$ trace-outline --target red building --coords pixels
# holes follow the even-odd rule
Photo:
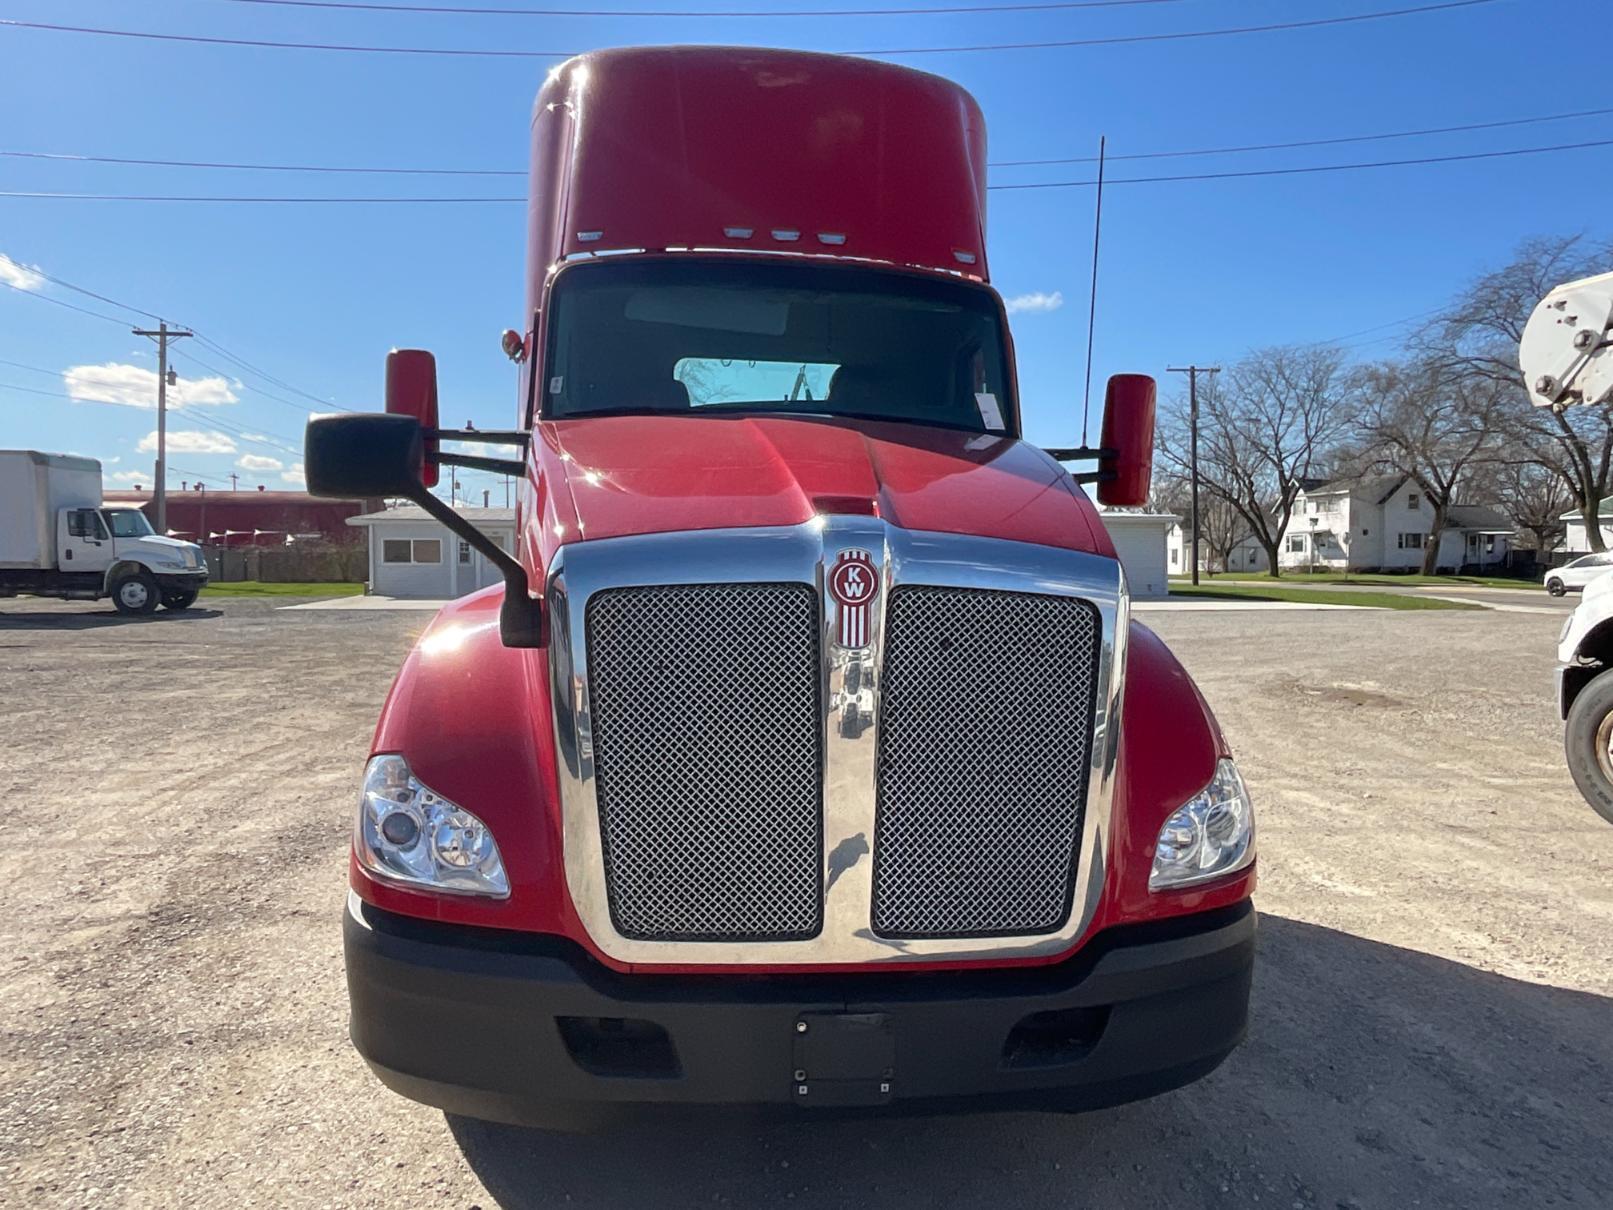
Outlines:
[[[217,490],[206,488],[167,491],[167,527],[170,535],[209,545],[241,546],[260,545],[283,545],[289,540],[322,540],[333,544],[352,545],[364,542],[364,531],[345,525],[346,518],[381,509],[382,500],[325,500],[297,491],[243,490]],[[106,503],[138,504],[155,525],[154,509],[149,488],[105,492]]]

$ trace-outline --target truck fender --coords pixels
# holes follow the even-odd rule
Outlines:
[[[1148,627],[1133,620],[1127,638],[1126,675],[1111,818],[1113,822],[1104,899],[1091,929],[1209,910],[1241,901],[1254,890],[1254,864],[1223,881],[1185,890],[1155,894],[1147,888],[1155,844],[1165,820],[1209,783],[1219,760],[1232,754],[1210,709],[1194,681],[1162,640]],[[1260,804],[1256,803],[1257,836]]]
[[[102,595],[110,595],[114,584],[124,576],[143,572],[154,574],[150,567],[136,559],[121,558],[108,567],[103,578]]]
[[[1574,700],[1585,686],[1600,673],[1613,667],[1613,575],[1604,575],[1592,581],[1586,588],[1580,602],[1571,613],[1560,634],[1558,650],[1559,676],[1559,707],[1561,716],[1566,719]]]
[[[478,816],[491,829],[506,867],[512,894],[505,900],[425,894],[375,880],[352,863],[351,884],[361,898],[381,908],[428,919],[565,935],[588,943],[566,888],[548,676],[548,648],[507,648],[500,638],[499,615],[505,588],[498,584],[450,603],[437,614],[403,664],[383,708],[370,752],[402,754],[421,783]]]

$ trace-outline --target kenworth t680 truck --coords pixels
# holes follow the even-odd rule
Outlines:
[[[409,496],[501,566],[505,583],[446,606],[407,659],[383,709],[356,808],[345,938],[353,1043],[389,1088],[457,1114],[540,1125],[654,1107],[1092,1108],[1171,1089],[1214,1069],[1244,1034],[1254,949],[1252,807],[1225,741],[1195,685],[1157,637],[1130,618],[1123,570],[1082,482],[1111,504],[1142,504],[1148,490],[1155,388],[1141,375],[1111,379],[1099,446],[1045,451],[1023,442],[1010,328],[986,266],[984,121],[972,97],[944,79],[866,60],[756,49],[656,48],[589,53],[553,70],[534,107],[526,312],[503,346],[521,370],[516,426],[500,433],[442,431],[431,355],[395,350],[387,362],[386,413],[319,418],[308,425],[309,490],[327,496]],[[520,475],[517,551],[506,555],[430,491],[444,463]],[[444,442],[519,443],[519,462],[450,451]],[[1085,457],[1097,468],[1073,477],[1060,463]]]

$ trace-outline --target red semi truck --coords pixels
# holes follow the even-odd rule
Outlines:
[[[500,434],[440,430],[434,364],[423,351],[394,351],[387,365],[387,413],[318,418],[307,429],[308,487],[320,496],[409,496],[501,566],[505,583],[443,608],[405,662],[379,719],[357,809],[344,932],[353,1042],[383,1082],[404,1095],[458,1114],[534,1125],[658,1107],[1090,1108],[1154,1094],[1207,1074],[1238,1044],[1246,1024],[1255,939],[1253,809],[1223,737],[1196,686],[1158,638],[1130,617],[1124,573],[1082,482],[1111,504],[1142,504],[1151,472],[1153,381],[1131,374],[1110,381],[1100,447],[1048,452],[1023,442],[1009,323],[986,270],[984,121],[972,97],[945,79],[871,61],[784,51],[673,47],[589,53],[553,70],[535,103],[526,312],[504,349],[521,367],[517,427]],[[519,474],[518,550],[506,555],[429,491],[443,463]],[[519,462],[448,452],[442,441],[518,442]],[[1073,477],[1059,463],[1083,455],[1099,469]]]

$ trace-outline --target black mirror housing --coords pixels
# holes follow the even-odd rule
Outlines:
[[[400,496],[411,498],[423,490],[420,475],[424,459],[423,433],[418,420],[411,416],[366,413],[356,413],[310,419],[305,434],[305,473],[308,492],[315,496],[343,499]]]

